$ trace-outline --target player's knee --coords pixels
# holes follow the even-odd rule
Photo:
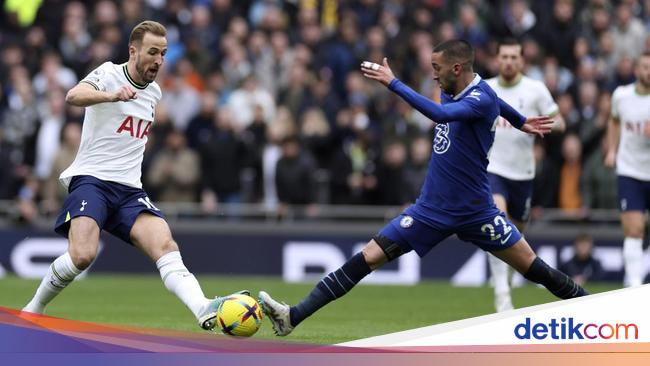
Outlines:
[[[71,247],[69,251],[73,263],[79,270],[83,270],[89,267],[96,258],[96,251],[92,248],[73,248]]]
[[[630,225],[624,228],[624,233],[625,237],[638,238],[643,238],[644,233],[644,229],[643,225]]]
[[[164,239],[160,247],[160,253],[159,257],[174,251],[179,251],[179,248],[177,244],[173,239],[173,238],[169,237],[169,238]]]
[[[391,261],[404,253],[400,246],[384,236],[378,235],[365,246],[363,250],[363,254],[368,264],[373,270],[379,267],[388,261]]]
[[[373,270],[379,267],[384,264],[387,260],[383,254],[372,249],[367,246],[361,251],[365,260],[369,267]]]

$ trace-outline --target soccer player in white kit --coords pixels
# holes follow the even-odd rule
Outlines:
[[[22,310],[33,313],[43,313],[47,304],[93,262],[97,254],[101,229],[105,230],[136,247],[155,262],[165,286],[179,298],[192,312],[203,329],[210,330],[214,328],[216,309],[225,297],[207,299],[194,275],[188,271],[182,260],[177,243],[173,240],[169,227],[160,211],[149,199],[141,184],[141,166],[149,129],[155,118],[155,108],[161,97],[161,89],[155,81],[156,76],[162,66],[167,49],[166,30],[162,24],[152,21],[143,21],[132,30],[129,40],[129,61],[122,65],[106,62],[93,71],[67,93],[66,101],[72,105],[86,107],[80,147],[74,161],[60,176],[61,182],[68,188],[69,194],[57,219],[55,231],[69,239],[68,251],[53,262],[31,301]]]
[[[529,216],[533,182],[535,174],[535,163],[533,154],[534,136],[520,131],[500,117],[495,134],[495,140],[489,157],[488,174],[494,200],[498,208],[503,211],[522,233]],[[564,131],[565,124],[549,91],[543,82],[532,79],[522,74],[524,65],[522,47],[516,40],[505,40],[499,44],[497,57],[499,68],[499,75],[486,81],[497,95],[523,115],[545,115],[554,117],[555,121],[553,127],[553,131]],[[498,312],[513,309],[510,292],[508,265],[494,256],[488,253],[488,259],[494,283],[495,307]]]
[[[605,165],[611,167],[615,166],[618,177],[618,190],[621,214],[621,220],[625,237],[623,247],[623,253],[625,268],[625,274],[624,285],[629,286],[637,286],[643,283],[645,272],[643,265],[643,238],[646,222],[645,214],[650,208],[650,52],[646,51],[638,59],[635,66],[636,82],[632,84],[617,87],[612,96],[612,105],[611,116],[608,127],[608,151],[605,161]]]

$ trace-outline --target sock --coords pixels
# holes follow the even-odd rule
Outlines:
[[[624,281],[626,286],[638,286],[642,284],[643,280],[643,240],[640,238],[636,238],[626,237],[624,240],[623,253],[625,268],[625,279]]]
[[[197,280],[193,274],[189,272],[183,262],[179,251],[174,251],[161,256],[156,263],[157,268],[159,269],[162,280],[168,290],[173,293],[190,309],[198,320],[202,308],[210,301],[205,296]]]
[[[47,273],[44,277],[31,301],[22,309],[25,311],[40,314],[44,312],[45,306],[69,284],[74,280],[74,278],[82,272],[74,264],[68,252],[56,258],[49,268]]]
[[[556,296],[562,299],[568,299],[587,295],[590,294],[565,274],[548,266],[541,258],[536,257],[528,270],[524,275],[525,278],[533,282],[543,285],[552,293]]]
[[[510,287],[508,279],[509,269],[508,271],[509,265],[493,255],[488,252],[488,260],[494,284],[495,302],[495,307],[498,313],[499,312],[513,309],[510,294]]]
[[[504,262],[498,258],[488,253],[488,259],[493,279],[494,280],[495,294],[503,296],[506,295],[510,296],[510,287],[508,279],[508,264]]]
[[[290,308],[290,321],[292,326],[296,326],[305,319],[328,303],[344,295],[348,292],[362,279],[372,271],[366,262],[363,253],[359,252],[348,260],[344,265],[335,271],[330,273],[325,278],[321,279],[308,296],[303,299],[300,303]]]

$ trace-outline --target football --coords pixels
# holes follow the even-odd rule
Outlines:
[[[239,294],[235,294],[227,297],[222,303],[217,310],[217,325],[224,334],[241,337],[249,337],[256,333],[261,324],[262,318],[262,312],[260,307],[256,300],[249,296]]]

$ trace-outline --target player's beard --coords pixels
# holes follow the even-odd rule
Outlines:
[[[638,80],[642,87],[647,90],[650,90],[650,76],[648,77],[638,77]]]
[[[158,70],[151,70],[151,68],[146,69],[141,65],[139,55],[136,60],[136,71],[139,75],[146,83],[150,83],[154,81]],[[151,75],[152,73],[152,76],[147,76],[149,70]]]
[[[504,67],[501,73],[502,78],[507,82],[510,83],[514,81],[517,76],[518,73],[514,67],[509,67],[511,68]]]

